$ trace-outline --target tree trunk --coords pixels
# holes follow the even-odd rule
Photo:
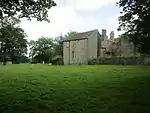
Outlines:
[[[5,54],[3,57],[3,64],[4,66],[7,65],[7,62]]]
[[[12,64],[15,64],[15,62],[16,61],[12,60]]]
[[[3,64],[4,66],[7,65],[7,61],[4,61]]]

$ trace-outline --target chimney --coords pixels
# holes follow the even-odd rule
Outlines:
[[[102,36],[104,36],[105,37],[107,32],[106,29],[102,29]]]
[[[113,40],[114,38],[114,31],[111,31],[110,35],[110,39]]]
[[[107,30],[106,29],[102,29],[102,40],[105,40],[107,36],[106,37]]]

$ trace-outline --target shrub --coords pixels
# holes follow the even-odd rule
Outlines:
[[[91,59],[88,60],[88,65],[94,65],[98,64],[98,60],[95,58]]]
[[[51,61],[52,65],[63,65],[64,63],[63,62],[63,58],[60,56],[55,56]]]

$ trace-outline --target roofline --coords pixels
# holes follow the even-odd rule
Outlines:
[[[83,38],[69,38],[65,40],[64,41],[64,42],[71,41],[79,40],[88,39],[87,37]],[[98,29],[95,29],[91,30],[83,32],[79,32],[74,35],[76,35],[77,34],[89,32],[94,32],[95,31],[99,33]],[[70,35],[69,37],[71,37]]]
[[[73,39],[69,38],[71,39],[67,39],[62,42],[68,42],[72,41],[81,40],[87,39],[89,38],[85,38]]]

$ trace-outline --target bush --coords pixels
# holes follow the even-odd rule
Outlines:
[[[88,65],[94,65],[98,64],[98,63],[97,59],[93,58],[95,59],[89,59],[88,61]]]
[[[63,65],[64,63],[63,62],[63,58],[60,56],[55,56],[51,61],[52,65]]]

